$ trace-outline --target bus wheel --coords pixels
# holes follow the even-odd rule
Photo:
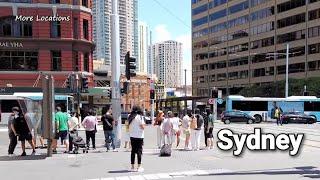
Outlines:
[[[230,124],[230,121],[231,120],[227,119],[223,122],[226,124]]]
[[[254,114],[255,120],[256,118],[255,122],[257,123],[261,123],[262,122],[262,118],[261,115],[256,114],[255,116]]]

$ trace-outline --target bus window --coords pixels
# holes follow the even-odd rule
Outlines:
[[[18,107],[20,108],[19,104],[17,100],[1,100],[1,113],[10,113],[12,112],[12,108],[14,107]]]
[[[232,109],[236,110],[247,111],[268,111],[268,102],[266,101],[232,101]]]
[[[308,102],[304,102],[304,111],[320,111],[320,102],[312,102],[306,101]]]

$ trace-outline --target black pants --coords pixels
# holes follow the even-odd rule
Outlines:
[[[88,148],[89,148],[90,140],[91,138],[92,142],[92,147],[95,148],[95,130],[91,131],[86,131],[86,143]]]
[[[132,150],[131,151],[131,164],[134,164],[135,162],[135,154],[137,154],[138,160],[138,164],[141,164],[142,153],[143,149],[143,138],[136,138],[130,137]]]
[[[205,144],[206,148],[208,146],[207,143],[208,136],[207,135],[207,129],[209,128],[205,127],[204,130]]]
[[[280,125],[278,124],[282,125],[283,123],[282,124],[282,119],[281,118],[277,118],[277,125]]]
[[[16,146],[17,144],[17,138],[13,132],[10,132],[9,135],[10,142],[8,150],[8,154],[13,154]]]

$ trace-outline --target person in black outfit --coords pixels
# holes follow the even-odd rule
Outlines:
[[[18,112],[18,108],[17,107],[13,107],[12,109],[12,113],[9,118],[8,123],[8,133],[10,141],[8,151],[8,155],[11,156],[14,154],[14,151],[17,144],[17,137],[13,131],[11,126],[13,122],[13,120],[15,117],[15,112]]]
[[[208,144],[207,141],[208,137],[207,134],[208,136],[207,130],[208,132],[208,112],[207,114],[208,110],[207,108],[206,111],[207,112],[203,112],[204,124],[204,132],[205,144],[206,148],[208,148]]]
[[[103,128],[105,137],[105,145],[107,149],[107,153],[110,149],[110,142],[114,152],[115,151],[116,151],[115,147],[114,136],[113,129],[115,125],[115,123],[114,118],[113,118],[111,113],[111,109],[109,109],[106,113],[106,114],[102,116],[101,120],[103,124]]]
[[[33,142],[33,138],[27,123],[25,118],[22,112],[18,107],[14,107],[14,116],[13,121],[11,125],[12,131],[14,132],[15,136],[19,136],[19,141],[21,141],[22,152],[21,156],[26,156],[25,147],[25,141],[27,140],[31,146],[33,150],[32,155],[36,154],[35,153],[35,146]]]

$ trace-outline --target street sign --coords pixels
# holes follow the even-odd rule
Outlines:
[[[210,98],[209,100],[208,98],[208,104],[214,104],[214,98]]]
[[[222,98],[218,98],[217,101],[218,104],[222,104],[223,103],[223,99]]]

